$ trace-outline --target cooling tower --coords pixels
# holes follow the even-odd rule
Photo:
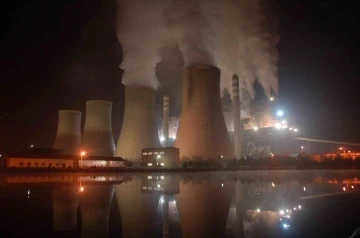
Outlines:
[[[111,203],[113,195],[113,189],[111,185],[92,185],[88,186],[84,186],[84,191],[81,192],[80,197],[80,205],[82,225],[81,237],[86,238],[107,238],[109,230],[109,215]]]
[[[65,187],[55,188],[51,193],[53,204],[53,230],[62,231],[73,230],[77,228],[77,220],[78,198],[78,188],[74,186]]]
[[[87,155],[96,156],[113,156],[114,152],[114,143],[112,131],[111,117],[112,111],[112,103],[107,101],[101,100],[91,100],[86,102],[86,116],[85,123],[82,140],[81,149],[85,151]]]
[[[180,223],[183,233],[183,238],[202,237],[210,237],[217,238],[224,237],[225,235],[226,222],[230,206],[231,196],[233,194],[234,188],[233,183],[218,181],[214,180],[205,180],[200,182],[196,181],[180,181],[180,194],[176,194],[176,199],[179,213]]]
[[[233,75],[232,80],[233,100],[233,105],[234,125],[234,150],[236,158],[239,159],[242,157],[242,143],[241,139],[242,133],[240,116],[240,105],[239,84],[239,78],[237,75]]]
[[[55,149],[59,149],[63,150],[65,154],[79,154],[79,148],[81,141],[81,112],[72,110],[59,110],[58,115],[58,125],[57,132],[55,140],[53,147]]]
[[[163,135],[164,139],[163,146],[166,147],[168,146],[169,136],[169,96],[165,95],[163,98],[163,114],[162,127]]]
[[[227,130],[222,110],[220,95],[220,71],[217,67],[211,66],[191,66],[183,70],[183,87],[182,108],[179,128],[177,134],[177,138],[174,146],[180,149],[180,158],[183,159],[195,157],[200,157],[203,159],[216,159],[222,156],[225,158],[234,158],[234,154]]]
[[[156,218],[157,210],[159,203],[160,196],[158,194],[148,193],[141,193],[141,178],[133,178],[132,180],[122,184],[114,186],[117,200],[120,212],[122,229],[122,237],[126,238],[130,238],[147,237],[154,232],[156,225]]]
[[[148,87],[134,86],[127,86],[125,90],[125,107],[123,121],[119,138],[116,149],[115,156],[124,158],[134,162],[141,161],[141,152],[143,148],[159,147],[160,145],[156,124],[155,113],[155,93],[154,89]]]

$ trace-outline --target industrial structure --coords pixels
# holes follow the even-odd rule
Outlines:
[[[163,141],[161,138],[162,145],[165,147],[169,146],[169,96],[165,95],[163,98],[163,116],[162,123]]]
[[[242,141],[242,135],[243,137],[242,131],[242,127],[240,117],[240,102],[239,81],[239,77],[235,74],[232,79],[233,98],[234,128],[234,150],[236,158],[236,159],[240,159],[243,156],[242,151],[242,146],[243,148]]]
[[[160,147],[158,148],[146,148],[142,150],[142,164],[147,167],[158,167],[169,168],[177,166],[179,163],[179,149],[174,147]]]
[[[91,100],[86,102],[86,116],[82,139],[81,148],[83,150],[89,155],[98,156],[113,156],[115,148],[114,145],[114,141],[112,131],[111,114],[112,116],[112,103],[108,101],[100,100]]]
[[[141,150],[144,148],[160,147],[160,143],[156,125],[155,112],[155,93],[154,89],[148,87],[134,86],[127,86],[125,89],[125,105],[123,121],[120,134],[117,145],[115,155],[134,162],[140,162],[141,158]]]
[[[220,71],[217,67],[211,66],[191,66],[183,69],[183,86],[182,107],[179,127],[174,146],[180,149],[180,160],[186,159],[199,158],[205,159],[228,158],[226,159],[234,158],[234,153],[226,126],[222,110],[220,94]]]
[[[53,148],[56,149],[60,149],[64,151],[64,154],[78,154],[81,141],[81,117],[82,113],[80,111],[68,110],[59,110],[58,115],[58,124],[57,131]]]

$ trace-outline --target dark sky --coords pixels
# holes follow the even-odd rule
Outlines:
[[[105,99],[113,102],[113,125],[114,137],[118,138],[121,125],[123,105],[123,87],[121,83],[121,71],[118,66],[121,62],[121,48],[116,39],[115,30],[116,0],[78,0],[45,1],[11,1],[1,8],[2,24],[1,54],[0,135],[0,150],[16,147],[25,147],[31,144],[41,147],[52,145],[57,123],[57,110],[62,109],[77,109],[84,112],[85,101],[91,99]],[[359,23],[356,1],[333,1],[279,0],[279,32],[281,37],[278,47],[280,55],[279,65],[279,82],[280,88],[279,103],[291,122],[300,128],[299,136],[305,137],[360,142],[360,132],[358,125],[360,116],[359,75],[359,57],[358,42],[360,42]]]

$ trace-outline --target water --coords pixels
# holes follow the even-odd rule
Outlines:
[[[360,171],[241,171],[237,172],[225,172],[133,174],[102,175],[98,174],[85,174],[14,175],[0,176],[0,237],[81,237],[85,238],[156,237],[327,237],[350,237],[360,226]]]

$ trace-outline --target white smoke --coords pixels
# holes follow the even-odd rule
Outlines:
[[[168,7],[168,0],[118,0],[118,14],[117,37],[121,44],[123,53],[123,60],[120,66],[124,71],[122,78],[123,83],[126,85],[137,85],[155,88],[158,86],[158,82],[155,72],[155,65],[161,60],[159,54],[159,49],[169,37],[165,25],[163,18],[164,9]]]
[[[237,73],[243,85],[253,99],[255,95],[253,86],[256,79],[262,86],[267,96],[271,96],[272,91],[278,93],[277,62],[277,54],[276,45],[278,41],[278,36],[276,32],[276,16],[270,7],[272,0],[141,0],[119,0],[119,25],[117,35],[123,47],[123,61],[121,66],[125,71],[123,77],[124,84],[136,84],[147,86],[156,87],[158,83],[155,73],[155,66],[160,61],[159,54],[159,48],[163,46],[164,42],[170,37],[177,43],[185,61],[185,67],[198,64],[218,66],[222,72],[221,84],[231,92],[232,75]]]

